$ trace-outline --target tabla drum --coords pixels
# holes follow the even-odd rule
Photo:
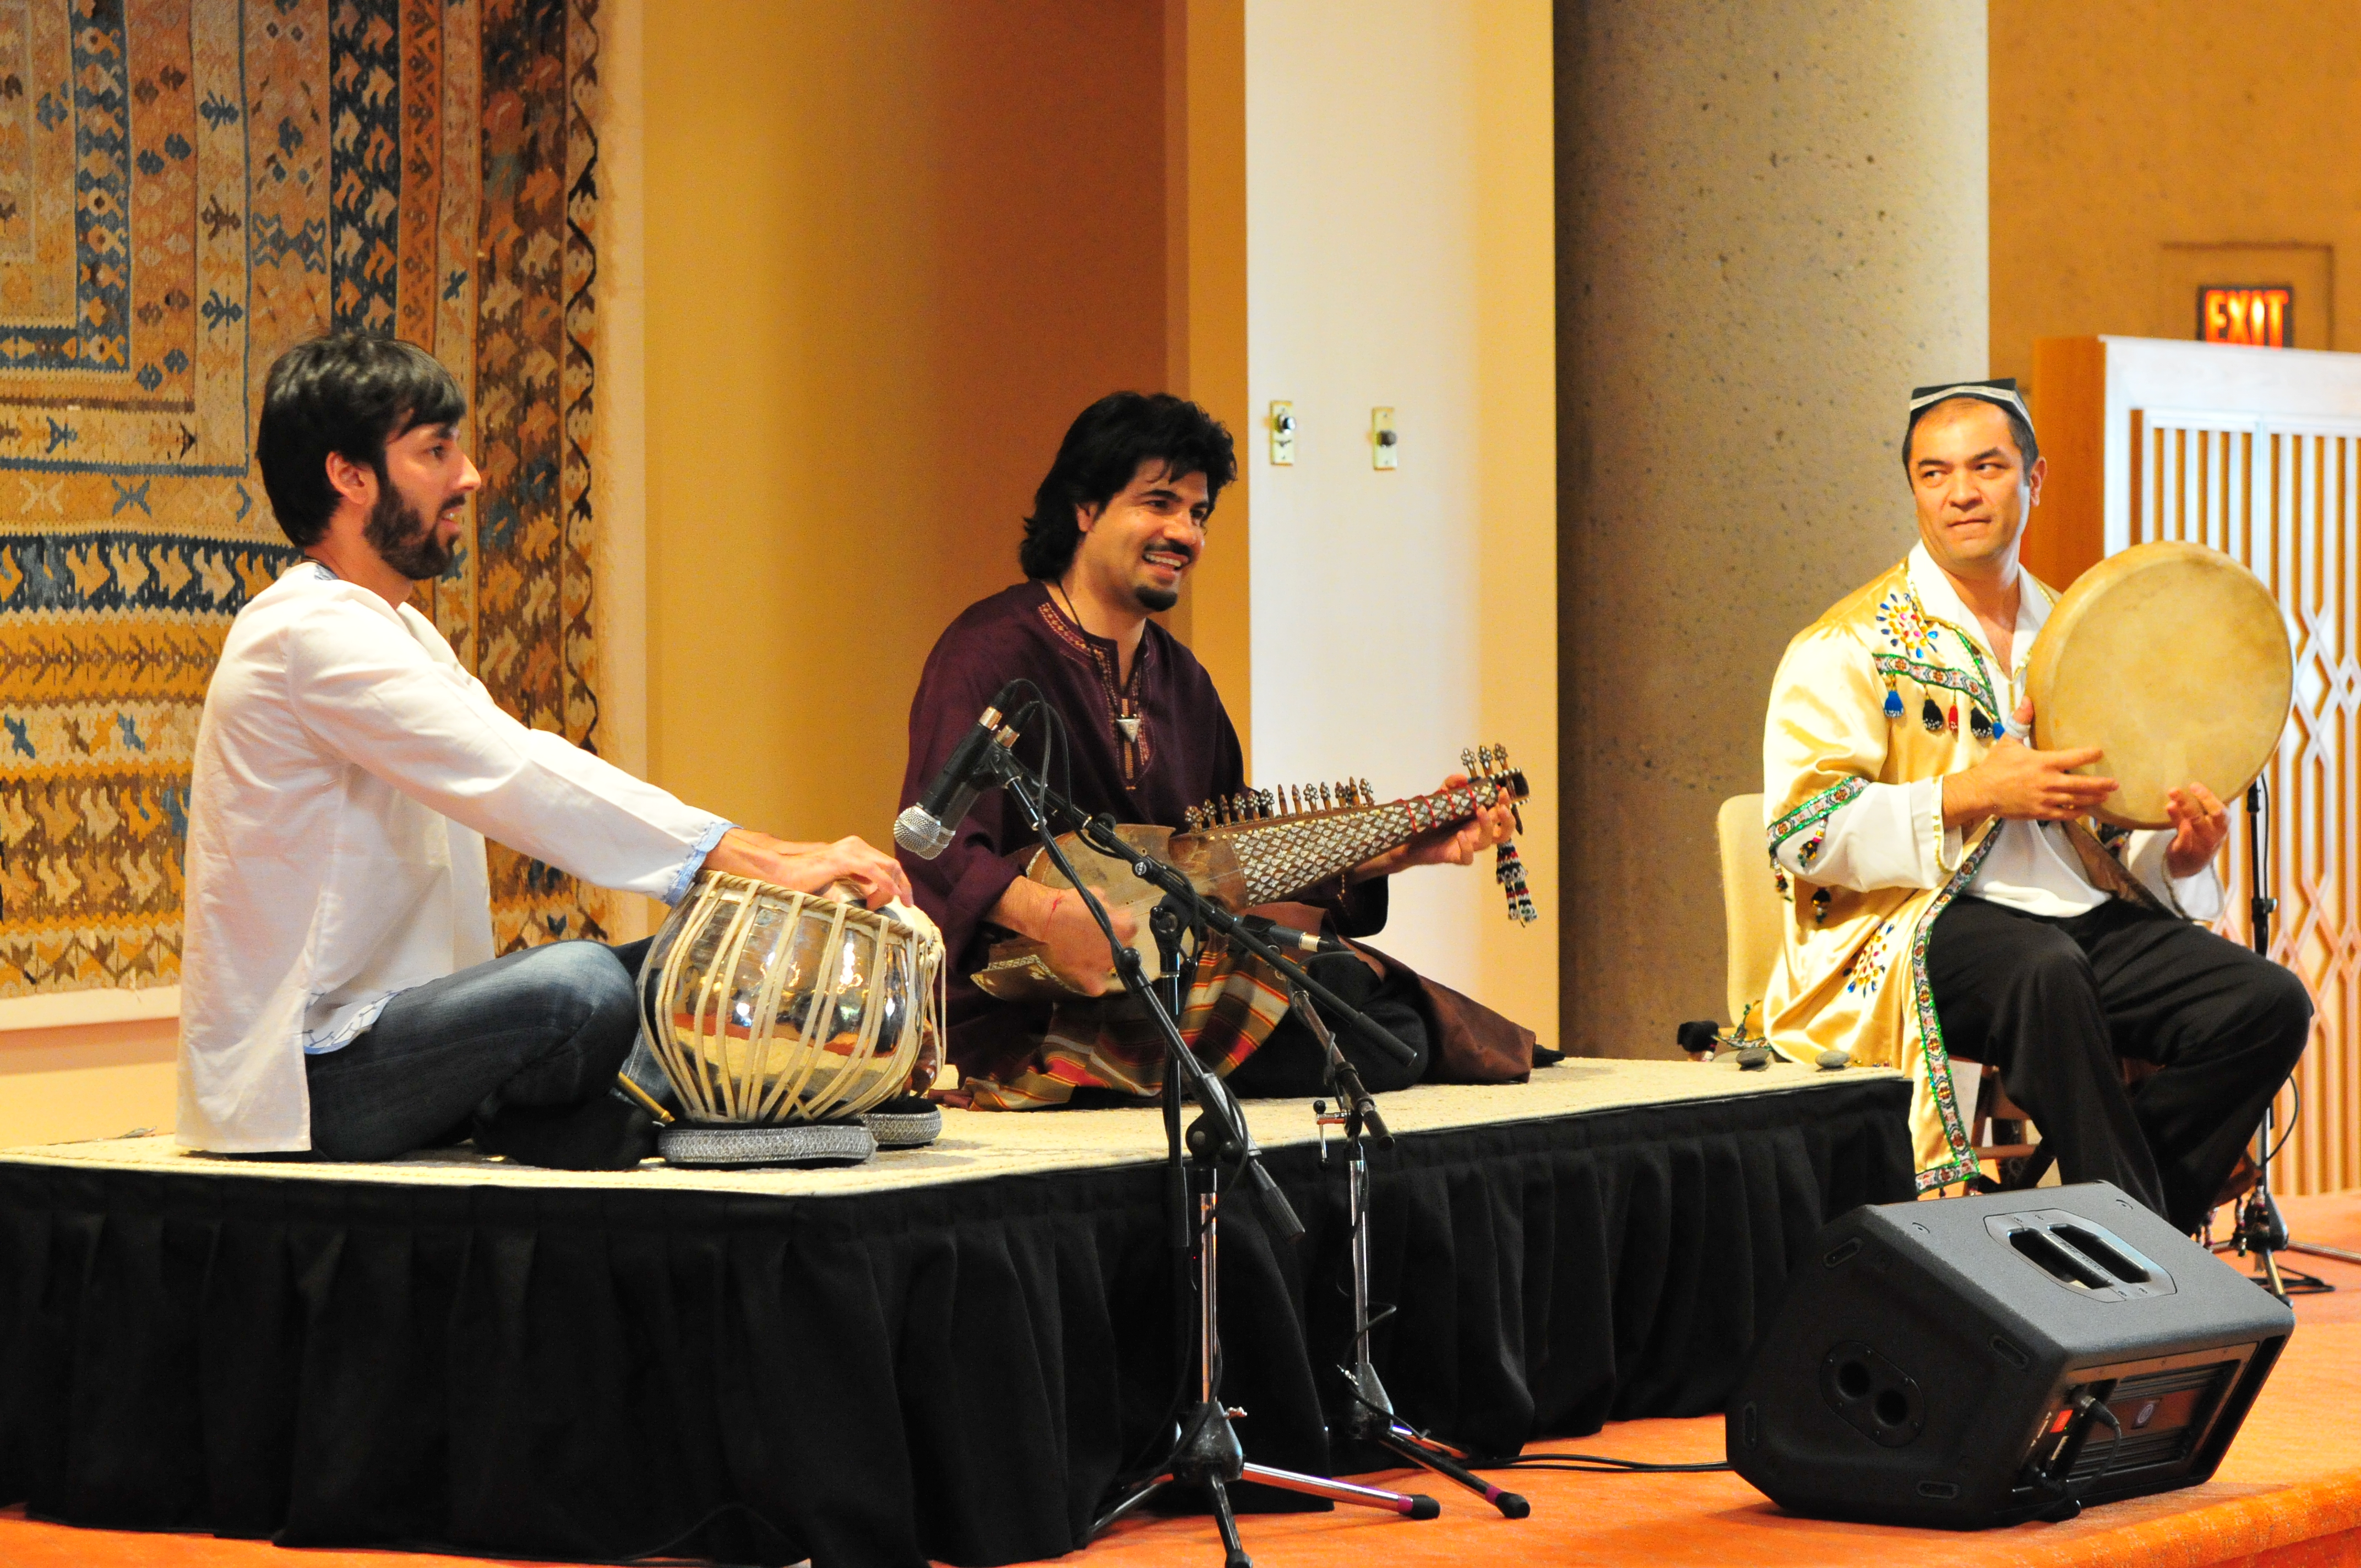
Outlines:
[[[2097,746],[2104,755],[2081,772],[2117,779],[2119,786],[2093,813],[2104,821],[2128,828],[2168,827],[2167,792],[2200,782],[2227,803],[2257,778],[2276,749],[2290,714],[2293,661],[2284,617],[2266,587],[2247,569],[2219,551],[2187,543],[2159,542],[2133,546],[2092,566],[2059,598],[2027,657],[2027,688],[2034,706],[2034,745],[2046,751]]]
[[[931,923],[915,910],[865,910],[854,899],[795,892],[753,879],[702,872],[652,941],[639,981],[642,1029],[684,1113],[658,1134],[659,1151],[672,1163],[695,1166],[842,1165],[863,1161],[878,1147],[928,1142],[940,1129],[939,1111],[908,1093],[915,1080],[928,1079],[944,1040],[943,947]]]

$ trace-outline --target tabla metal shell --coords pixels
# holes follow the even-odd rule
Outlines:
[[[692,1125],[772,1126],[851,1117],[900,1091],[930,1029],[939,1029],[934,995],[940,961],[939,944],[883,914],[739,877],[703,872],[657,935],[639,979],[642,1027]]]
[[[2133,546],[2091,567],[2059,598],[2027,657],[2027,692],[2034,705],[2034,744],[2041,751],[2099,747],[2103,757],[2077,772],[2118,779],[2119,788],[2094,811],[2102,820],[2129,828],[2168,827],[2167,792],[2197,781],[2228,802],[2252,783],[2275,751],[2288,718],[2292,693],[2292,657],[2282,613],[2261,581],[2225,554],[2187,543],[2159,542]]]

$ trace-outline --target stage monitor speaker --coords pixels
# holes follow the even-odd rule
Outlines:
[[[1794,1274],[1770,1328],[1756,1346],[1726,1417],[1727,1452],[1735,1471],[1784,1508],[1806,1515],[1966,1530],[2072,1515],[2081,1506],[2202,1483],[2214,1473],[2295,1324],[2290,1308],[2110,1184],[2090,1184],[1860,1208],[1826,1227]]]

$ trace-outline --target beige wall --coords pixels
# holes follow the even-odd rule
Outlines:
[[[1160,385],[1167,356],[1164,16],[1157,2],[969,5],[885,0],[777,5],[756,0],[663,0],[645,17],[648,764],[657,783],[749,824],[796,837],[887,836],[903,767],[907,702],[928,646],[960,608],[1016,579],[1015,547],[1032,491],[1073,413],[1108,389]]]
[[[2194,335],[2194,283],[2298,281],[2299,346],[2361,349],[2361,164],[2354,140],[2361,117],[2361,0],[2246,0],[2234,7],[2204,0],[1991,0],[1990,30],[1992,371],[2030,378],[2034,338],[2103,334],[2182,338]],[[2323,285],[2344,304],[2325,339]]]
[[[137,1129],[169,1129],[174,1121],[178,987],[133,991],[90,991],[13,999],[0,1004],[0,1147],[117,1135]]]
[[[1466,747],[1499,740],[1530,774],[1538,795],[1522,850],[1547,919],[1533,928],[1510,926],[1490,869],[1421,871],[1397,879],[1382,948],[1557,1040],[1556,701],[1552,115],[1548,0],[1367,0],[1343,28],[1331,11],[1289,0],[1251,0],[1246,8],[1248,334],[1254,423],[1242,454],[1257,488],[1253,571],[1255,780],[1265,784],[1367,775],[1385,798],[1434,787]],[[1294,465],[1271,466],[1266,407],[1290,400],[1301,427]],[[1401,440],[1399,469],[1376,471],[1368,432],[1376,406],[1395,408]]]
[[[1724,954],[1714,821],[1721,799],[1762,789],[1761,738],[1769,681],[1787,640],[1834,601],[1903,555],[1915,535],[1896,448],[1911,385],[1982,373],[1986,334],[1985,23],[1982,0],[1761,0],[1741,9],[1675,0],[1562,0],[1558,7],[1561,562],[1566,1033],[1586,1054],[1672,1055],[1675,1024],[1724,1013]]]

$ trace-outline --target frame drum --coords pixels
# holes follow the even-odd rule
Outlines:
[[[2229,803],[2257,776],[2276,749],[2290,714],[2293,660],[2283,615],[2261,580],[2226,554],[2191,543],[2160,542],[2134,545],[2092,566],[2059,598],[2027,657],[2027,690],[2034,706],[2034,746],[2046,751],[2098,746],[2103,759],[2078,772],[2116,778],[2119,787],[2093,815],[2125,828],[2168,828],[2167,793],[2197,781]]]

